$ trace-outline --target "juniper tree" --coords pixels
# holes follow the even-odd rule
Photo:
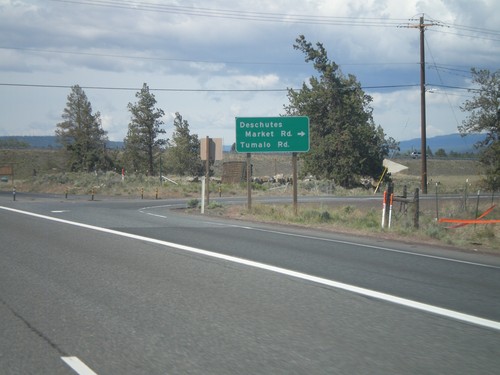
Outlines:
[[[63,122],[57,124],[57,128],[55,132],[58,142],[64,146],[70,155],[69,162],[69,166],[72,171],[88,171],[107,166],[106,155],[107,132],[103,130],[99,111],[92,114],[92,106],[83,90],[80,86],[76,85],[71,87],[71,92],[67,98],[67,103],[62,115]]]
[[[165,115],[163,110],[155,107],[157,102],[154,95],[150,91],[146,83],[144,83],[142,89],[135,95],[138,100],[135,104],[129,103],[128,108],[131,114],[131,120],[128,127],[128,132],[124,141],[126,158],[131,163],[133,168],[140,171],[145,170],[148,175],[154,175],[154,153],[160,151],[161,146],[166,145],[166,140],[158,137],[166,131],[160,127],[163,125],[162,117]]]
[[[199,175],[203,168],[200,156],[200,142],[196,134],[191,134],[188,121],[184,120],[178,112],[175,114],[174,125],[174,131],[172,135],[172,144],[168,150],[166,164],[167,170],[171,173],[179,175]]]
[[[381,127],[374,124],[370,104],[372,99],[369,95],[365,94],[355,76],[350,74],[346,76],[341,72],[337,64],[328,58],[327,52],[321,43],[317,43],[315,48],[302,34],[296,40],[294,48],[305,53],[305,62],[313,62],[315,70],[319,73],[319,77],[312,76],[298,91],[292,89],[288,90],[289,105],[285,106],[286,115],[308,116],[310,120],[310,151],[302,156],[305,172],[312,174],[320,178],[333,179],[342,186],[349,187],[356,185],[358,176],[363,176],[379,177],[383,169],[382,163],[384,157],[388,154],[389,144]]]
[[[485,137],[483,141],[479,142],[476,146],[481,150],[481,162],[485,165],[487,177],[486,182],[489,188],[496,191],[500,186],[500,70],[493,72],[486,70],[479,70],[471,68],[472,82],[479,87],[468,91],[475,93],[472,99],[466,100],[461,109],[465,112],[469,112],[468,116],[458,128],[461,134],[465,135],[469,133],[484,133]]]

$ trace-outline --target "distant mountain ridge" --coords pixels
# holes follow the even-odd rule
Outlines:
[[[452,152],[463,153],[476,153],[479,151],[473,146],[477,143],[485,139],[485,134],[469,134],[463,137],[458,133],[454,134],[439,136],[428,138],[426,143],[433,153],[437,151],[437,150],[442,149],[448,153]],[[409,140],[400,141],[399,146],[402,153],[415,150],[420,151],[421,147],[421,138],[417,138]]]
[[[56,136],[0,136],[0,141],[15,141],[29,145],[30,148],[41,149],[57,149],[62,147],[57,141]],[[111,149],[118,149],[123,147],[123,142],[113,141],[107,141],[107,147]]]
[[[427,139],[427,146],[434,152],[440,149],[444,150],[448,153],[452,151],[459,153],[473,153],[478,152],[473,145],[485,138],[485,134],[470,134],[464,137],[457,133],[453,134],[433,137]],[[56,149],[62,147],[57,141],[55,136],[0,136],[0,141],[16,141],[27,144],[31,148],[39,148],[43,149],[50,148]],[[420,137],[415,139],[399,141],[400,152],[404,153],[407,151],[420,150],[421,146]],[[111,149],[118,149],[123,148],[124,143],[119,141],[108,141],[107,147]],[[224,145],[224,151],[227,152],[231,150],[231,145]]]

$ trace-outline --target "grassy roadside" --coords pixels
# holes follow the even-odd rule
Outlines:
[[[449,228],[451,224],[437,223],[434,210],[426,209],[420,210],[419,229],[414,228],[413,213],[410,209],[406,215],[396,211],[393,216],[391,228],[381,228],[381,209],[373,207],[361,207],[354,205],[344,205],[332,207],[324,204],[313,204],[307,203],[299,204],[296,216],[292,205],[260,204],[253,204],[251,211],[242,206],[225,206],[212,203],[212,207],[207,210],[208,214],[228,217],[245,220],[303,226],[316,229],[366,236],[419,243],[426,243],[441,246],[448,246],[470,251],[494,253],[500,255],[500,228],[499,224],[479,225],[469,225],[459,228]],[[445,208],[445,212],[451,217],[472,218],[475,212],[458,210],[456,205],[452,204]],[[500,209],[487,217],[491,219],[500,219]]]
[[[457,201],[440,201],[438,214],[433,201],[420,207],[420,224],[418,230],[413,227],[413,216],[411,204],[406,215],[395,207],[391,229],[381,229],[381,192],[377,193],[380,198],[371,204],[325,204],[299,203],[297,216],[291,206],[286,204],[253,204],[250,211],[245,206],[225,205],[217,203],[217,197],[246,196],[246,183],[230,185],[211,183],[211,204],[206,211],[207,214],[252,220],[304,226],[347,233],[452,246],[467,250],[500,253],[500,224],[470,225],[459,228],[447,229],[450,225],[437,222],[435,216],[472,219],[495,203],[497,207],[488,215],[487,219],[500,219],[500,204],[499,193],[491,199],[483,199],[477,204],[473,196],[481,187],[481,167],[473,160],[429,160],[428,165],[429,194],[457,194],[464,198]],[[120,173],[113,172],[84,174],[63,172],[64,156],[60,151],[0,150],[0,164],[13,163],[16,171],[15,185],[18,192],[35,192],[65,195],[96,195],[100,197],[113,197],[154,199],[187,198],[196,208],[201,192],[201,183],[176,176],[169,176],[169,180],[160,183],[159,177],[127,174],[123,181]],[[299,201],[305,196],[346,196],[373,195],[373,191],[362,189],[347,190],[337,187],[330,181],[299,182],[298,189]],[[255,173],[260,176],[282,173],[288,176],[291,172],[291,163],[288,156],[258,155],[251,158]],[[420,160],[395,160],[409,168],[392,176],[395,186],[395,194],[400,195],[405,184],[410,194],[420,186]],[[261,185],[255,184],[252,192],[252,196],[291,196],[291,186]],[[13,186],[10,182],[0,182],[0,190],[11,191]],[[244,159],[244,155],[225,155],[225,160]],[[220,163],[214,167],[216,176],[220,176],[222,168]]]

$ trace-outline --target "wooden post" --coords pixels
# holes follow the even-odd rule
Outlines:
[[[206,137],[206,173],[205,178],[206,182],[205,199],[205,203],[207,207],[209,204],[210,184],[210,175],[209,177],[210,171],[210,139],[207,135]]]
[[[298,189],[297,172],[297,153],[293,151],[292,156],[292,162],[293,172],[292,176],[293,192],[293,205],[294,215],[297,216],[298,209],[297,198]]]
[[[247,186],[247,206],[248,210],[250,210],[252,206],[251,187],[251,153],[247,153],[247,158],[246,162],[247,162],[246,168]]]
[[[414,194],[414,205],[415,209],[414,218],[414,228],[418,229],[419,227],[419,190],[417,187]]]
[[[435,185],[435,199],[436,217],[436,221],[440,220],[439,219],[439,193],[438,188],[439,182],[436,182]]]
[[[400,204],[400,208],[399,211],[404,213],[406,216],[407,212],[407,202],[402,200]],[[408,194],[407,191],[407,185],[404,185],[403,188],[403,195],[402,197],[405,201],[406,199]]]

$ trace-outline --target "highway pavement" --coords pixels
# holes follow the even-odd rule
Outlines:
[[[185,214],[175,208],[186,206],[184,200],[66,200],[55,197],[21,197],[15,202],[4,194],[0,199],[0,364],[2,374],[414,374],[430,373],[451,374],[497,374],[500,363],[500,257],[425,246],[335,234],[276,225]]]

